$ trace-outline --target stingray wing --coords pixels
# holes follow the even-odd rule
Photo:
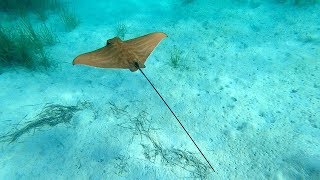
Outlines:
[[[85,53],[78,56],[74,59],[73,64],[83,64],[91,66],[99,67],[104,68],[120,68],[129,69],[132,71],[136,71],[137,69],[134,65],[133,61],[138,60],[139,65],[141,68],[145,67],[144,63],[148,57],[160,41],[168,35],[164,34],[166,33],[156,32],[123,42],[118,38],[116,37],[112,39],[108,40],[108,44],[104,47],[91,52]]]
[[[124,68],[126,69],[130,67],[127,61],[123,60],[124,58],[123,52],[121,52],[121,48],[118,48],[117,46],[109,44],[109,45],[91,52],[85,53],[78,56],[74,59],[73,64],[83,64],[91,66],[99,67],[104,68]]]
[[[137,57],[141,64],[145,64],[144,63],[148,57],[159,43],[159,42],[167,36],[165,33],[159,32],[154,32],[156,33],[151,33],[140,37],[125,41],[126,46],[127,46],[132,52]]]

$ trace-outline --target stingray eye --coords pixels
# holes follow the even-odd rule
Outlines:
[[[109,45],[114,43],[114,39],[116,38],[111,38],[113,39],[108,39],[106,45]]]
[[[114,38],[112,39],[107,40],[106,46],[107,45],[109,45],[114,43]]]
[[[114,38],[107,40],[107,45],[111,44],[115,44],[115,43],[119,44],[122,43],[121,39],[118,37],[114,37]]]

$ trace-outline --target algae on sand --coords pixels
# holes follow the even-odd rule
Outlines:
[[[40,129],[46,126],[53,127],[59,124],[64,123],[69,123],[76,112],[84,109],[88,107],[89,103],[87,102],[80,102],[82,103],[78,103],[78,105],[74,106],[66,106],[58,104],[52,104],[45,106],[41,112],[32,119],[35,119],[31,121],[21,128],[13,132],[6,135],[0,137],[0,141],[4,142],[8,142],[10,143],[14,142],[23,135],[30,132],[32,130]]]
[[[110,103],[111,107],[110,108],[112,112],[118,119],[121,115],[127,118],[127,122],[117,124],[118,127],[126,129],[130,131],[133,135],[130,141],[132,142],[135,136],[140,136],[140,145],[142,146],[143,152],[145,159],[152,163],[161,163],[165,165],[173,168],[178,167],[188,172],[193,178],[198,179],[207,179],[210,173],[210,167],[201,161],[196,155],[196,154],[189,151],[176,148],[168,148],[164,147],[162,143],[157,140],[156,136],[156,132],[157,128],[152,127],[152,120],[148,118],[148,113],[144,111],[139,112],[137,116],[133,117],[123,108],[119,108],[114,103]]]

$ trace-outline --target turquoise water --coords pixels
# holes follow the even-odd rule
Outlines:
[[[320,179],[320,5],[318,1],[229,0],[225,1],[187,0],[140,1],[132,0],[59,1],[59,5],[38,5],[27,3],[23,11],[0,1],[1,27],[14,44],[10,46],[0,35],[1,48],[0,53],[0,129],[0,179],[280,179]],[[108,39],[118,36],[124,41],[153,32],[163,32],[168,36],[161,41],[146,61],[142,70],[159,92],[196,143],[208,162],[204,158],[170,111],[140,71],[131,72],[127,69],[103,68],[81,65],[72,65],[73,60],[79,55],[105,46]],[[25,26],[29,21],[35,32],[35,37]],[[34,59],[34,63],[26,63],[28,58]],[[46,32],[43,23],[48,27]]]

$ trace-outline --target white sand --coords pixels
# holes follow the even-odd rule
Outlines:
[[[165,150],[174,148],[192,152],[203,164],[207,164],[152,88],[138,71],[133,73],[128,70],[102,69],[83,66],[72,66],[71,62],[78,54],[90,51],[105,45],[107,39],[112,38],[115,34],[117,24],[122,23],[128,26],[125,40],[154,31],[162,31],[167,33],[169,37],[163,40],[148,59],[144,71],[167,101],[198,144],[217,172],[208,174],[206,179],[320,179],[320,56],[320,5],[299,8],[286,5],[263,3],[254,9],[251,5],[237,3],[232,5],[211,3],[201,0],[182,6],[180,1],[155,2],[123,1],[97,1],[97,3],[77,1],[70,5],[78,15],[81,23],[76,29],[67,33],[58,24],[54,30],[59,36],[60,42],[47,50],[52,59],[58,66],[45,73],[17,69],[5,72],[0,75],[0,109],[1,130],[4,134],[22,126],[36,116],[47,103],[74,105],[79,101],[87,101],[92,103],[92,108],[77,112],[70,124],[48,127],[24,135],[16,142],[9,144],[3,143],[0,153],[0,179],[179,179],[196,177],[194,170],[187,171],[180,167],[182,162],[177,161],[177,165],[167,165],[158,155],[154,162],[148,160],[144,154],[143,144],[153,147],[149,139],[134,133],[129,127],[136,117],[148,119],[151,127],[150,134]],[[182,53],[178,68],[171,68],[170,63],[170,56],[175,45]],[[113,112],[111,103],[128,113]],[[57,17],[53,14],[47,21],[54,24]],[[148,113],[144,116],[137,116],[143,111]]]

